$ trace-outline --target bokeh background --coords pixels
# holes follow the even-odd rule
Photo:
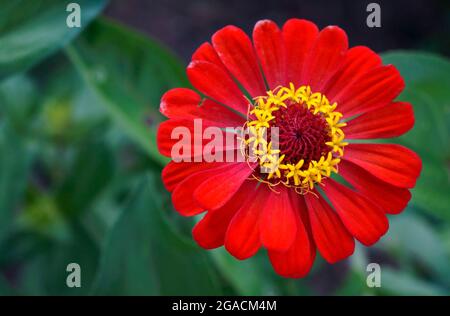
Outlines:
[[[382,27],[370,29],[365,25],[367,1],[300,1],[126,0],[32,1],[0,0],[0,295],[222,295],[450,295],[450,61],[450,10],[448,1],[375,1],[381,5]],[[171,87],[189,86],[183,71],[193,51],[219,28],[229,24],[236,24],[249,33],[258,19],[270,18],[281,24],[290,17],[308,18],[323,27],[332,23],[347,30],[351,45],[366,45],[381,53],[385,63],[394,63],[405,78],[407,88],[398,99],[414,104],[417,124],[410,133],[393,141],[409,146],[421,155],[424,168],[408,208],[400,216],[390,216],[390,232],[373,248],[359,246],[352,257],[334,265],[327,264],[319,257],[308,277],[300,280],[283,279],[274,273],[263,250],[254,258],[240,262],[221,249],[205,252],[191,240],[190,231],[196,219],[184,218],[176,214],[160,179],[160,173],[167,160],[159,155],[155,143],[156,128],[161,118],[158,112],[159,98]],[[66,28],[66,7],[69,2],[78,2],[82,10],[82,28]],[[380,263],[382,270],[381,288],[369,288],[366,284],[366,265],[370,262]],[[81,288],[68,288],[66,266],[73,261],[81,266]]]

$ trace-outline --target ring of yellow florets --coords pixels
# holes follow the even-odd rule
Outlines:
[[[294,187],[296,192],[303,193],[312,190],[315,184],[321,184],[324,179],[338,172],[337,166],[344,153],[344,148],[348,143],[344,142],[345,135],[342,128],[347,124],[341,121],[342,113],[335,111],[337,103],[331,104],[324,94],[317,92],[312,92],[310,86],[302,86],[296,89],[292,83],[287,87],[278,87],[272,91],[268,91],[266,96],[255,97],[254,107],[248,112],[246,125],[248,133],[248,137],[242,139],[244,155],[248,158],[256,159],[261,167],[266,169],[266,174],[264,178],[260,176],[252,176],[259,181],[267,183],[271,186],[282,184],[288,187]],[[275,118],[274,113],[282,108],[286,108],[294,104],[305,106],[313,115],[321,115],[326,122],[329,139],[325,144],[329,147],[329,151],[317,160],[312,160],[305,166],[305,160],[299,158],[297,162],[283,163],[285,155],[272,145],[272,141],[267,141],[267,132]],[[252,149],[253,157],[248,157],[249,149]]]

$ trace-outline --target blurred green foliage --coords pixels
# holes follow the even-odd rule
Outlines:
[[[98,16],[85,30],[64,28],[67,13],[63,1],[34,1],[36,2],[9,1],[0,14],[0,294],[50,295],[145,294],[207,295],[211,294],[268,295],[272,294],[287,295],[335,294],[344,295],[444,295],[450,293],[450,188],[449,173],[450,151],[450,62],[440,57],[421,53],[400,51],[383,54],[384,62],[396,64],[405,79],[407,88],[399,99],[414,104],[417,125],[407,135],[395,140],[416,150],[423,159],[424,168],[410,204],[403,214],[391,217],[391,229],[379,244],[370,249],[358,246],[354,256],[332,267],[318,258],[310,275],[302,280],[284,280],[275,274],[263,252],[244,262],[238,261],[221,249],[206,251],[199,248],[189,236],[194,220],[179,217],[172,209],[170,199],[160,180],[160,172],[167,160],[159,155],[155,143],[156,128],[161,119],[158,110],[160,96],[171,87],[188,86],[183,66],[174,55],[156,41],[114,22]],[[366,265],[369,261],[382,263],[382,288],[366,287]],[[82,288],[66,287],[66,266],[73,261],[81,265]],[[107,1],[79,1],[85,11],[83,28],[101,11]]]

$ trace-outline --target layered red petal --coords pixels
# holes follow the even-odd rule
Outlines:
[[[311,86],[312,91],[321,91],[325,85],[332,76],[340,67],[345,58],[348,47],[348,42],[347,37],[344,31],[338,27],[334,26],[330,26],[323,29],[319,34],[306,59],[302,76],[302,83]]]
[[[232,219],[226,233],[224,245],[228,252],[238,259],[242,260],[251,257],[258,251],[261,246],[259,227],[259,222],[261,210],[263,208],[268,197],[268,190],[266,186],[259,186],[252,195],[252,198],[246,201]]]
[[[253,172],[252,166],[244,162],[242,163],[230,164],[226,171],[209,177],[194,190],[194,199],[205,209],[214,210],[223,206],[237,191],[241,185]]]
[[[359,114],[371,111],[387,105],[398,96],[404,87],[404,82],[398,70],[392,65],[380,66],[372,69],[367,72],[357,80],[348,85],[337,94],[332,100],[338,103],[337,111],[341,112],[346,118]]]
[[[347,139],[361,139],[384,138],[388,138],[397,137],[409,131],[414,126],[414,114],[411,104],[404,102],[394,102],[380,109],[365,113],[354,119],[348,122],[348,124],[343,130]]]
[[[295,238],[290,248],[286,251],[279,251],[269,250],[268,252],[269,258],[274,269],[281,276],[293,278],[301,278],[308,274],[313,264],[316,254],[315,247],[308,224],[308,216],[305,203],[303,198],[299,197],[297,193],[290,191],[289,193],[291,201],[291,204],[294,210],[296,227],[297,227]]]
[[[192,56],[191,60],[194,61],[204,61],[212,63],[224,70],[226,73],[227,71],[225,66],[224,66],[217,53],[211,44],[207,42],[205,42],[196,50]]]
[[[340,68],[325,85],[323,92],[330,100],[334,101],[334,97],[349,86],[352,83],[358,80],[370,70],[381,65],[381,59],[375,52],[364,46],[357,46],[349,49]]]
[[[334,263],[347,257],[353,254],[355,245],[353,237],[348,231],[337,214],[316,190],[313,194],[306,194],[305,199],[308,210],[313,237],[316,245],[323,257],[330,263]]]
[[[282,34],[278,26],[273,21],[267,20],[263,20],[256,23],[253,33],[253,40],[257,55],[261,64],[265,78],[269,86],[269,89],[274,89],[279,86],[287,84],[286,75],[286,63],[284,43],[282,38]]]
[[[244,95],[237,85],[227,72],[222,68],[210,62],[204,61],[192,61],[187,68],[187,75],[192,85],[201,92],[212,99],[229,107],[245,115],[247,114],[249,104]]]
[[[159,152],[163,155],[169,157],[178,162],[183,161],[188,161],[201,162],[206,160],[211,161],[215,160],[225,161],[225,152],[239,150],[240,144],[238,138],[238,134],[230,132],[225,132],[217,127],[212,125],[206,121],[199,119],[194,120],[180,119],[173,119],[162,122],[159,126],[157,134],[157,144]]]
[[[291,246],[296,236],[296,221],[293,207],[289,197],[288,190],[284,187],[280,187],[278,193],[271,192],[262,211],[260,223],[259,224],[262,244],[269,250],[284,251],[288,250]]]
[[[383,209],[387,213],[394,214],[398,214],[404,209],[411,198],[411,195],[408,189],[400,188],[385,182],[375,177],[360,167],[348,161],[342,160],[339,165],[339,172],[344,178],[347,181],[356,189],[361,193]]]
[[[264,82],[250,38],[241,29],[234,26],[227,26],[213,34],[212,43],[222,62],[230,72],[239,82],[253,97],[265,95],[266,88]]]
[[[366,246],[370,246],[376,242],[387,232],[389,225],[388,221],[384,212],[373,203],[362,195],[331,179],[327,179],[326,183],[323,188],[326,195],[331,202],[334,208],[347,229],[356,239]]]
[[[213,211],[208,211],[206,215],[196,224],[192,232],[194,240],[202,247],[206,249],[212,249],[224,245],[225,235],[232,218],[247,200],[253,199],[253,196],[257,183],[253,181],[245,181],[234,196],[222,207]]]
[[[168,191],[171,192],[174,190],[177,185],[189,176],[196,173],[206,170],[223,166],[227,162],[213,162],[209,163],[199,162],[178,162],[170,161],[165,167],[162,172],[162,179],[163,183]]]
[[[213,176],[224,174],[229,174],[229,170],[239,168],[241,167],[242,163],[229,163],[227,164],[219,165],[215,167],[198,172],[190,175],[177,185],[172,193],[172,202],[175,209],[183,216],[192,216],[203,212],[206,209],[196,201],[193,196],[196,189],[203,183]]]
[[[197,118],[202,119],[204,124],[224,128],[229,127],[241,127],[245,121],[244,117],[219,104],[208,99],[202,100],[201,96],[194,91],[184,88],[175,88],[165,93],[162,97],[160,105],[160,112],[168,118],[179,119],[193,119]]]
[[[416,153],[409,149],[400,145],[392,144],[349,144],[345,149],[344,159],[349,161],[359,166],[376,177],[388,183],[401,188],[410,188],[414,187],[421,170],[421,161],[419,157]]]
[[[286,54],[286,74],[288,83],[292,82],[297,88],[301,83],[303,68],[305,68],[305,63],[309,52],[312,46],[315,42],[319,32],[317,26],[313,23],[309,21],[300,19],[289,19],[284,25],[282,31]]]

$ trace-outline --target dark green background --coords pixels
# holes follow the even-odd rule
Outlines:
[[[195,220],[179,216],[172,208],[169,195],[161,184],[160,173],[167,160],[159,155],[155,143],[156,126],[162,118],[158,112],[159,98],[170,87],[188,86],[182,62],[160,43],[108,18],[98,16],[106,5],[106,1],[76,1],[82,6],[82,29],[65,27],[65,1],[1,1],[0,16],[0,294],[50,295],[101,294],[176,294],[180,295],[211,294],[263,295],[270,294],[304,295],[317,294],[367,295],[446,295],[450,293],[450,190],[449,173],[450,151],[450,62],[444,58],[424,52],[398,50],[381,54],[385,62],[396,64],[405,79],[407,87],[399,99],[414,104],[416,124],[413,130],[396,141],[417,151],[423,159],[424,168],[408,208],[400,216],[390,216],[390,232],[373,248],[359,246],[352,257],[335,265],[328,265],[319,256],[309,276],[301,280],[285,280],[274,273],[264,252],[244,262],[236,260],[221,249],[205,252],[191,240],[190,232]],[[380,263],[382,268],[382,287],[375,289],[366,287],[366,265],[370,262]],[[66,266],[72,262],[81,264],[82,288],[68,288]],[[149,20],[153,12],[147,12]]]

